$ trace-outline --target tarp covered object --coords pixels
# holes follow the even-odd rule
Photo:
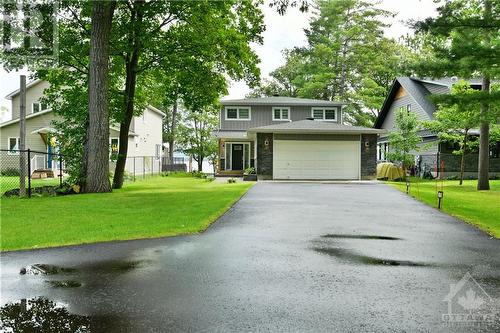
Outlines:
[[[397,166],[392,163],[379,163],[377,166],[377,179],[382,179],[393,180],[400,179],[404,178],[404,172],[402,168]]]

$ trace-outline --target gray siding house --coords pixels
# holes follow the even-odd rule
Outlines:
[[[433,120],[436,107],[428,97],[433,94],[445,94],[450,92],[451,88],[459,79],[453,78],[446,78],[431,80],[406,77],[397,77],[393,83],[376,120],[374,128],[386,130],[386,134],[379,135],[377,147],[377,160],[381,162],[386,160],[387,153],[390,149],[388,135],[394,128],[394,122],[396,111],[402,108],[407,111],[415,113],[420,121],[428,121]],[[422,138],[421,150],[415,152],[417,169],[421,171],[428,170],[436,177],[440,175],[439,167],[444,166],[441,176],[445,177],[457,175],[460,170],[460,157],[452,154],[456,147],[449,143],[440,141],[435,133],[424,129],[419,132]],[[490,174],[495,175],[500,174],[500,143],[490,146]],[[478,152],[472,152],[466,155],[465,172],[466,176],[477,176],[478,160]],[[481,80],[477,79],[467,80],[474,89],[481,89]],[[478,131],[471,131],[472,134],[478,135]]]
[[[254,167],[259,179],[374,179],[376,172],[376,151],[377,135],[385,130],[346,125],[342,123],[344,103],[330,101],[283,97],[266,97],[222,101],[219,129],[215,132],[219,143],[219,158],[216,172],[220,175],[241,175],[246,168]]]

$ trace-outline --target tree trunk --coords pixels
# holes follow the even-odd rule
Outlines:
[[[125,104],[123,119],[120,124],[120,136],[119,149],[113,182],[113,188],[118,189],[123,186],[125,167],[127,158],[128,146],[128,136],[132,119],[134,115],[134,109],[137,75],[138,65],[140,54],[139,40],[140,38],[140,27],[131,32],[131,37],[129,37],[129,42],[132,49],[130,54],[126,58],[125,64],[126,70],[126,76],[124,100],[124,106]],[[137,26],[141,25],[143,17],[141,8],[135,7],[132,17],[132,22],[137,21]],[[140,1],[135,4],[140,7]]]
[[[466,149],[468,134],[468,130],[466,130],[464,136],[463,144],[462,149],[461,163],[460,172],[460,180],[459,185],[462,185],[463,183],[464,173],[465,161]]]
[[[172,118],[171,125],[169,143],[168,141],[169,147],[169,163],[172,164],[174,163],[174,157],[173,159],[174,152],[175,134],[176,118],[178,110],[178,106],[177,99],[176,100],[173,107],[172,114]]]
[[[489,108],[490,106],[488,102],[484,102],[481,106],[480,138],[478,169],[478,179],[477,190],[490,190],[489,179]],[[484,19],[487,21],[491,20],[492,6],[491,1],[487,0],[484,3],[485,7],[484,12]],[[485,73],[482,80],[482,91],[490,93],[490,78],[489,74]],[[489,46],[491,43],[491,36],[486,31],[485,42]]]
[[[481,105],[481,112],[480,135],[479,155],[478,172],[478,179],[477,190],[490,190],[489,179],[489,121],[488,117],[489,109],[489,103],[486,102]],[[490,79],[487,75],[483,77],[482,84],[482,90],[488,92],[490,91]]]
[[[199,156],[197,160],[198,168],[198,172],[202,172],[202,167],[204,158],[201,156]]]
[[[110,192],[111,190],[109,179],[109,129],[108,86],[109,42],[113,16],[115,5],[115,1],[93,1],[91,20],[92,24],[90,43],[89,77],[89,102],[87,136],[85,144],[85,177],[83,187],[83,191],[88,193],[103,192]]]

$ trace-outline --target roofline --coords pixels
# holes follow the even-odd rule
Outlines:
[[[52,112],[52,109],[48,109],[39,112],[26,115],[26,119],[34,118],[38,116]],[[18,118],[14,119],[12,119],[8,121],[1,123],[0,124],[0,128],[3,127],[19,122],[20,119]]]
[[[397,78],[396,77],[393,81],[388,93],[383,103],[378,116],[375,122],[373,127],[377,129],[380,129],[381,125],[382,125],[388,111],[388,106],[390,98],[391,99],[393,99],[395,92],[395,88],[396,84],[399,84],[399,86],[402,86],[400,82],[399,82]]]
[[[358,134],[382,134],[387,133],[387,130],[367,128],[368,129],[353,129],[349,130],[337,129],[266,129],[252,128],[247,131],[249,133],[275,133],[298,134]]]
[[[423,79],[411,77],[408,78],[425,83],[426,83],[448,87],[449,89],[449,85],[442,83],[430,80]]]
[[[167,116],[166,115],[164,112],[158,109],[151,105],[147,105],[146,107],[152,111],[153,111],[159,114],[163,117]]]
[[[36,79],[36,80],[30,82],[26,84],[26,89],[28,89],[44,81],[40,79]],[[11,99],[20,93],[20,89],[16,89],[16,90],[12,92],[5,96],[5,99],[11,100]]]
[[[307,103],[303,102],[298,102],[304,99],[296,98],[297,101],[286,102],[274,101],[251,101],[248,99],[221,100],[220,103],[223,106],[237,106],[242,105],[246,106],[251,105],[273,105],[280,106],[284,105],[289,106],[308,106],[312,107],[331,106],[345,106],[349,104],[345,102],[312,99],[316,104],[312,104],[308,105]]]

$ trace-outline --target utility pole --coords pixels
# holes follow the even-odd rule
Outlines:
[[[19,189],[20,189],[19,193],[20,197],[24,197],[26,194],[26,163],[31,161],[26,161],[26,156],[24,151],[26,147],[25,148],[26,132],[26,76],[21,74],[20,79],[20,127],[19,156],[20,185]]]

